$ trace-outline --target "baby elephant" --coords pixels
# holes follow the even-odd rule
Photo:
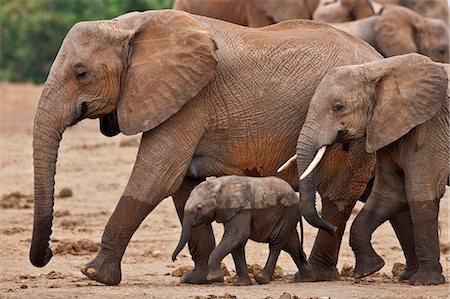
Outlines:
[[[209,257],[209,272],[207,279],[212,282],[218,282],[223,281],[223,273],[220,267],[220,263],[227,254],[231,253],[234,261],[238,278],[234,285],[252,285],[251,281],[248,275],[244,247],[248,239],[258,242],[269,243],[270,253],[263,271],[255,276],[255,280],[260,284],[265,284],[270,282],[280,251],[283,250],[290,254],[299,269],[295,277],[296,281],[315,281],[315,275],[304,254],[296,227],[297,223],[301,221],[298,196],[289,184],[280,178],[272,177],[258,178],[235,176],[225,176],[208,180],[195,187],[186,202],[180,241],[172,256],[173,261],[189,239],[190,233],[193,227],[215,221],[224,224],[225,231],[221,241]]]

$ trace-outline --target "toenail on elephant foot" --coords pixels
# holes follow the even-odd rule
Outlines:
[[[254,274],[255,281],[259,284],[266,284],[270,283],[270,276],[265,273],[266,272],[261,271],[261,272]]]
[[[378,271],[385,265],[384,261],[380,256],[375,253],[373,253],[373,254],[369,256],[359,257],[357,256],[356,260],[356,264],[354,272],[354,277],[357,278],[361,278],[372,274]]]
[[[413,275],[412,276],[408,281],[410,285],[436,285],[445,283],[445,279],[441,272],[439,271],[419,271]]]
[[[118,285],[121,280],[121,272],[120,261],[107,261],[103,256],[98,256],[93,260],[84,266],[86,267],[80,269],[82,273],[91,279],[104,284],[109,285]]]
[[[193,284],[208,284],[211,282],[207,280],[207,274],[208,274],[207,270],[196,270],[194,267],[194,270],[186,272],[181,278],[180,282],[182,283]]]

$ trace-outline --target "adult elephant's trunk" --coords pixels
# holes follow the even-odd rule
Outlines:
[[[178,244],[172,255],[172,261],[175,261],[177,256],[179,253],[184,247],[188,241],[190,237],[193,226],[193,219],[185,214],[182,225],[182,230],[180,239]]]
[[[317,187],[315,171],[310,174],[305,176],[303,175],[300,181],[300,205],[301,211],[307,222],[312,226],[323,229],[331,233],[336,232],[336,227],[325,221],[318,216],[315,204],[315,195]],[[317,142],[318,138],[317,135],[318,129],[305,123],[300,133],[297,146],[297,166],[299,175],[303,174],[308,170],[313,170],[310,165],[313,161],[319,149]]]
[[[30,260],[33,265],[37,267],[43,267],[51,260],[52,253],[49,247],[49,241],[51,233],[53,215],[54,193],[54,185],[55,167],[59,145],[64,129],[67,124],[66,120],[69,116],[61,117],[61,115],[68,115],[62,111],[62,105],[58,105],[54,98],[49,98],[49,89],[46,87],[40,99],[34,123],[33,138],[34,190],[34,216],[33,233],[30,252]]]

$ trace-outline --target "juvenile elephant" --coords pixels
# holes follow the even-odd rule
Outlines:
[[[174,10],[129,13],[115,19],[77,23],[68,33],[51,68],[39,102],[34,123],[33,141],[35,203],[33,233],[30,254],[32,264],[41,267],[48,263],[52,255],[49,245],[52,225],[55,166],[60,141],[64,130],[86,118],[100,118],[100,131],[109,137],[120,132],[128,135],[144,132],[132,174],[116,208],[105,228],[99,254],[81,270],[90,278],[109,285],[119,284],[121,277],[121,260],[129,240],[144,218],[167,196],[172,195],[179,217],[183,218],[185,203],[191,190],[208,176],[236,175],[267,176],[276,175],[276,167],[294,153],[296,141],[314,91],[323,76],[333,67],[382,59],[380,54],[366,43],[326,24],[304,20],[289,21],[262,28],[250,28]],[[336,266],[340,244],[346,222],[356,201],[364,196],[375,167],[375,156],[365,153],[363,142],[357,141],[348,152],[338,145],[331,149],[317,178],[323,202],[322,219],[317,215],[313,200],[315,190],[300,200],[302,213],[308,222],[326,230],[320,230],[309,260],[318,280],[336,279],[339,275]],[[196,268],[183,281],[192,283],[206,282],[209,255],[215,246],[211,225],[203,225],[193,230],[189,244]],[[296,168],[279,175],[297,189],[299,185]],[[335,225],[338,229],[334,235],[328,233]]]
[[[377,49],[383,56],[388,57],[411,53],[419,53],[425,55],[438,62],[449,63],[449,30],[447,25],[441,20],[423,17],[415,12],[407,8],[395,5],[386,5],[379,15],[355,21],[343,23],[336,23],[331,25],[337,28],[364,40]]]
[[[194,14],[206,16],[242,25],[253,27],[261,27],[292,19],[312,19],[312,15],[320,0],[228,0],[210,0],[206,1],[190,0],[175,0],[172,7],[175,9],[185,11]]]
[[[302,237],[300,242],[296,227],[297,223],[302,221],[299,206],[299,198],[288,182],[276,177],[256,178],[240,176],[224,176],[219,178],[208,180],[196,186],[191,193],[185,205],[181,236],[180,241],[172,256],[173,261],[186,244],[194,227],[215,221],[224,224],[224,234],[222,240],[212,252],[209,258],[209,273],[207,277],[209,281],[218,282],[223,281],[223,272],[220,267],[220,263],[227,254],[231,253],[234,261],[238,278],[235,285],[251,285],[252,283],[248,275],[247,265],[245,257],[245,245],[248,239],[258,242],[269,243],[270,253],[263,271],[255,275],[255,280],[260,284],[270,283],[281,249],[289,253],[300,271],[296,275],[296,279],[301,281],[303,276],[308,280],[314,280],[314,272],[309,264],[303,251],[303,228],[301,224]]]
[[[350,236],[350,244],[356,256],[355,275],[361,277],[376,272],[385,264],[370,244],[371,236],[375,229],[387,220],[391,221],[406,257],[406,269],[400,277],[415,285],[441,284],[445,281],[439,261],[438,221],[439,203],[444,193],[449,174],[450,115],[449,84],[450,65],[433,63],[429,58],[416,54],[409,54],[362,65],[341,67],[329,71],[319,85],[312,99],[306,120],[300,133],[297,146],[297,160],[298,170],[304,178],[321,159],[313,157],[325,148],[336,143],[366,137],[366,150],[371,153],[376,152],[377,159],[375,180],[372,192],[352,225]]]

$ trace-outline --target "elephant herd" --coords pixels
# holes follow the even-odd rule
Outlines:
[[[55,167],[60,142],[65,129],[87,118],[99,118],[101,133],[107,136],[143,134],[132,173],[119,201],[105,228],[98,255],[83,267],[82,272],[89,278],[108,285],[118,285],[121,280],[121,261],[130,239],[145,217],[166,197],[172,197],[184,230],[198,205],[191,203],[190,194],[199,194],[206,198],[221,189],[205,178],[233,175],[233,181],[251,181],[244,191],[230,188],[231,198],[243,192],[246,203],[235,203],[247,209],[231,212],[207,210],[209,214],[240,238],[233,248],[216,245],[210,221],[199,221],[184,232],[177,251],[187,242],[196,267],[182,278],[182,282],[194,284],[220,280],[215,270],[224,253],[232,253],[239,276],[238,284],[249,284],[245,266],[244,245],[247,238],[267,242],[268,226],[262,223],[274,209],[270,194],[286,182],[301,196],[290,210],[285,208],[295,199],[288,196],[273,202],[283,202],[277,221],[291,224],[280,242],[270,242],[271,254],[259,281],[266,284],[281,249],[288,251],[299,268],[298,281],[323,281],[340,279],[337,264],[344,228],[358,199],[366,203],[351,226],[350,243],[356,259],[355,277],[363,277],[378,271],[385,263],[371,246],[371,236],[378,226],[389,219],[405,255],[406,267],[399,277],[413,285],[431,285],[445,283],[440,262],[438,227],[439,204],[449,180],[450,108],[448,7],[446,0],[418,1],[370,0],[216,0],[212,1],[176,0],[172,10],[131,12],[110,20],[88,21],[75,24],[66,35],[48,75],[36,112],[33,133],[34,192],[35,196],[33,233],[29,260],[37,267],[44,267],[53,256],[49,246],[53,216]],[[320,228],[307,260],[295,229],[300,213],[310,225]],[[252,193],[260,194],[259,206],[273,210],[258,212],[251,204]],[[282,178],[268,188],[261,182],[271,175]],[[316,190],[322,198],[321,218],[315,208]],[[259,224],[255,227],[247,227],[251,221]]]

